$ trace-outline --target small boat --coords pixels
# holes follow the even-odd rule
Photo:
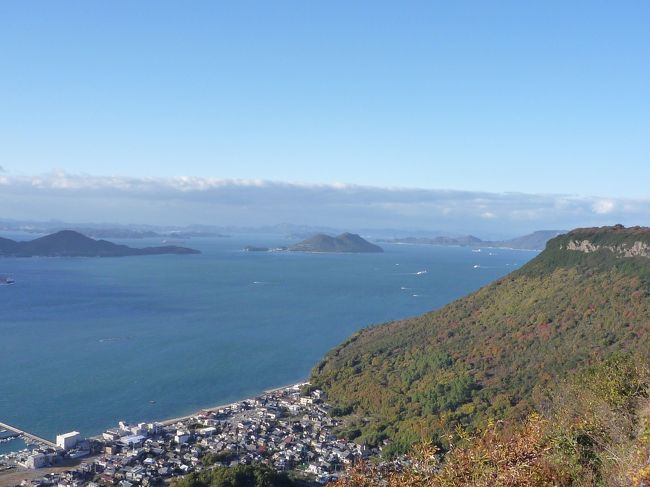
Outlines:
[[[0,276],[0,285],[11,285],[15,283],[15,280],[12,278],[4,276],[6,277],[4,277]]]
[[[417,270],[416,275],[423,275],[428,273],[428,271],[427,270],[421,270],[423,271],[418,271]]]

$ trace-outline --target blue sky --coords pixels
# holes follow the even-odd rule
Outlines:
[[[646,199],[650,164],[650,2],[601,2],[483,2],[277,1],[273,2],[63,1],[11,1],[0,2],[0,165],[6,178],[28,178],[55,173],[132,178],[172,178],[181,176],[321,184],[342,183],[378,187],[422,188],[500,193],[555,194],[610,198]]]

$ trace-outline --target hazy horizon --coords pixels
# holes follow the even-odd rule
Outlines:
[[[0,85],[0,218],[182,225],[193,224],[255,226],[287,223],[342,228],[397,228],[514,235],[536,230],[612,224],[650,225],[650,160],[650,65],[648,59],[650,4],[632,1],[620,5],[547,2],[542,4],[457,2],[303,2],[221,4],[207,1],[193,2],[191,7],[173,1],[35,2],[4,2],[0,7],[0,42],[4,47]]]
[[[100,177],[54,173],[35,177],[14,176],[5,172],[0,178],[0,187],[4,198],[0,220],[59,221],[74,224],[92,223],[97,224],[174,226],[204,225],[218,227],[264,227],[282,224],[352,230],[391,229],[406,232],[411,231],[458,234],[474,233],[483,236],[514,236],[544,229],[569,229],[581,226],[597,226],[621,223],[625,225],[647,224],[647,217],[650,213],[650,199],[609,198],[568,195],[478,192],[439,189],[388,188],[343,184],[302,184],[255,180],[226,180],[214,178],[152,178]]]

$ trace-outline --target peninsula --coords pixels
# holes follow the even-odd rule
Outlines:
[[[379,253],[384,252],[382,248],[367,241],[357,234],[348,233],[344,233],[336,237],[324,234],[319,234],[293,245],[270,249],[265,247],[248,246],[244,248],[245,251],[256,252],[282,251],[295,252],[330,253]]]
[[[124,245],[117,244],[104,240],[96,240],[71,230],[66,230],[29,241],[16,241],[0,237],[0,257],[115,257],[168,254],[200,254],[198,250],[183,247],[173,246],[150,247],[144,248],[134,248]]]

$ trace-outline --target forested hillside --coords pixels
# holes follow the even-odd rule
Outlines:
[[[650,388],[647,354],[615,354],[609,358],[571,374],[569,378],[550,388],[544,401],[538,406],[538,410],[520,421],[492,421],[472,432],[458,431],[451,436],[452,445],[445,456],[432,443],[423,443],[413,448],[405,462],[383,464],[379,467],[368,464],[359,465],[334,487],[563,487],[647,487],[650,483]]]
[[[523,418],[542,400],[542,391],[577,368],[621,350],[645,353],[650,349],[650,261],[640,250],[650,238],[650,229],[615,227],[576,230],[551,240],[545,251],[521,269],[437,311],[418,317],[363,330],[329,353],[313,372],[311,383],[326,390],[337,414],[348,416],[346,435],[374,445],[389,439],[388,454],[403,451],[419,439],[430,438],[445,447],[448,433],[460,424],[473,430],[493,418]]]

